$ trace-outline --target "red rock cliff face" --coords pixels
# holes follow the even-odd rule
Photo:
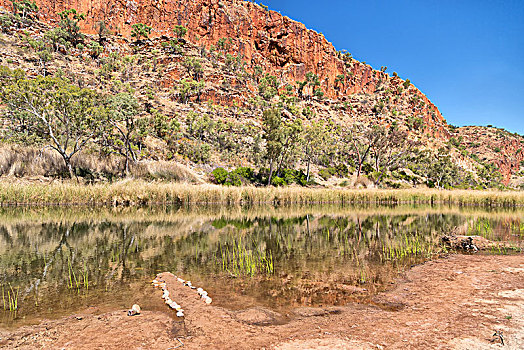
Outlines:
[[[511,176],[519,172],[521,162],[524,161],[524,136],[516,135],[494,128],[475,126],[468,126],[457,129],[455,136],[463,138],[463,144],[470,153],[475,154],[483,160],[496,165],[503,177],[503,183],[506,185],[510,184]]]
[[[323,35],[308,29],[302,24],[273,11],[268,11],[250,2],[238,0],[62,0],[35,0],[40,8],[40,19],[50,23],[57,21],[57,13],[69,8],[74,8],[86,14],[86,20],[81,23],[84,31],[93,33],[93,26],[96,21],[104,20],[118,33],[128,37],[133,23],[144,23],[153,27],[153,36],[167,35],[171,36],[173,25],[182,25],[188,28],[188,39],[208,48],[222,38],[233,38],[233,43],[230,51],[239,53],[251,67],[258,65],[279,78],[282,84],[303,80],[308,71],[319,75],[322,90],[327,98],[344,100],[346,96],[356,93],[373,93],[380,81],[392,79],[387,74],[374,70],[369,66],[354,60],[349,63],[342,60],[332,44],[327,41]],[[419,90],[415,89],[412,93],[426,102],[425,107],[416,112],[425,122],[427,131],[438,137],[448,138],[449,134],[444,120],[437,108]],[[343,86],[335,88],[335,78],[341,74],[352,77]],[[8,0],[0,0],[4,7],[10,6]]]

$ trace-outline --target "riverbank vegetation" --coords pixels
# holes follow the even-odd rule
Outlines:
[[[432,190],[424,189],[390,190],[371,189],[373,190],[308,188],[294,186],[290,187],[256,187],[252,186],[232,187],[213,185],[197,185],[170,183],[135,181],[123,181],[110,184],[106,183],[89,185],[77,184],[73,182],[44,184],[40,183],[25,184],[18,182],[12,183],[4,182],[0,183],[0,205],[88,205],[121,206],[163,204],[180,204],[185,205],[217,203],[231,205],[239,204],[248,206],[265,204],[280,205],[329,203],[346,204],[372,203],[379,204],[435,204],[442,203],[460,206],[509,207],[524,206],[524,193],[513,191]]]

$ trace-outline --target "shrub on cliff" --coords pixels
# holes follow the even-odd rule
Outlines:
[[[63,11],[57,14],[60,16],[59,29],[58,35],[74,47],[75,47],[84,40],[84,35],[80,32],[80,28],[78,24],[81,20],[85,20],[85,15],[76,11],[75,9],[69,9]]]
[[[278,82],[276,77],[268,74],[265,74],[267,75],[260,79],[260,82],[258,87],[259,89],[259,93],[265,100],[270,101],[273,97],[277,95],[278,91]]]
[[[18,1],[16,0],[11,0],[12,4],[13,13],[17,18],[26,19],[36,19],[36,15],[39,9],[35,1],[25,0]]]
[[[142,23],[137,23],[132,25],[132,29],[131,36],[137,40],[135,41],[139,41],[142,39],[140,38],[148,39],[150,34],[152,30],[152,27]]]
[[[174,25],[173,31],[177,39],[181,39],[185,36],[187,32],[187,28],[184,27],[180,25],[176,25],[175,27]]]

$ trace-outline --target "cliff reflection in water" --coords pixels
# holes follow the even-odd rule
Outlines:
[[[489,239],[511,241],[515,250],[522,249],[524,230],[521,213],[460,212],[447,208],[371,208],[310,207],[306,208],[231,209],[209,208],[194,210],[183,208],[157,208],[125,211],[65,209],[1,209],[0,214],[0,280],[3,290],[3,309],[0,314],[2,324],[12,326],[65,315],[91,307],[100,310],[120,309],[139,301],[148,308],[162,308],[149,297],[153,291],[147,283],[158,272],[171,271],[204,286],[210,292],[216,304],[231,308],[242,308],[254,305],[262,305],[278,309],[300,306],[329,305],[342,305],[350,301],[364,301],[387,285],[398,273],[441,252],[438,241],[442,235],[451,231],[467,234],[479,234]],[[8,295],[17,297],[17,310],[9,310]]]

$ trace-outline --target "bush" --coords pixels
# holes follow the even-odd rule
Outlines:
[[[256,178],[254,174],[254,170],[252,168],[246,167],[238,167],[238,168],[231,172],[236,174],[247,181],[252,183],[255,182],[256,182]]]
[[[225,183],[226,186],[241,186],[242,184],[242,178],[239,174],[234,171],[233,171],[228,174],[227,179]]]
[[[0,31],[4,33],[9,33],[11,27],[14,23],[8,15],[0,15]]]
[[[274,176],[271,181],[271,183],[273,186],[277,186],[277,187],[281,186],[285,186],[287,185],[286,181],[282,178],[278,176]]]
[[[332,175],[328,168],[323,168],[325,169],[321,169],[318,174],[321,178],[325,180],[329,180],[329,177],[330,179]]]
[[[178,39],[182,39],[186,34],[188,29],[180,25],[176,25],[175,27],[174,25],[173,31],[175,35]]]
[[[307,184],[307,180],[306,182],[307,177],[305,173],[304,172],[300,170],[288,169],[283,169],[281,173],[282,177],[287,184],[295,183],[299,185],[304,186]]]
[[[132,31],[131,36],[135,38],[138,42],[143,36],[145,38],[143,39],[148,39],[150,34],[151,34],[152,27],[149,26],[142,23],[137,23],[132,25]]]
[[[213,170],[212,174],[214,178],[214,180],[216,184],[220,184],[222,185],[226,183],[228,176],[228,172],[223,168],[220,167]]]
[[[340,177],[345,177],[348,175],[349,171],[348,167],[344,164],[343,163],[339,163],[334,167],[335,173],[333,173]]]

